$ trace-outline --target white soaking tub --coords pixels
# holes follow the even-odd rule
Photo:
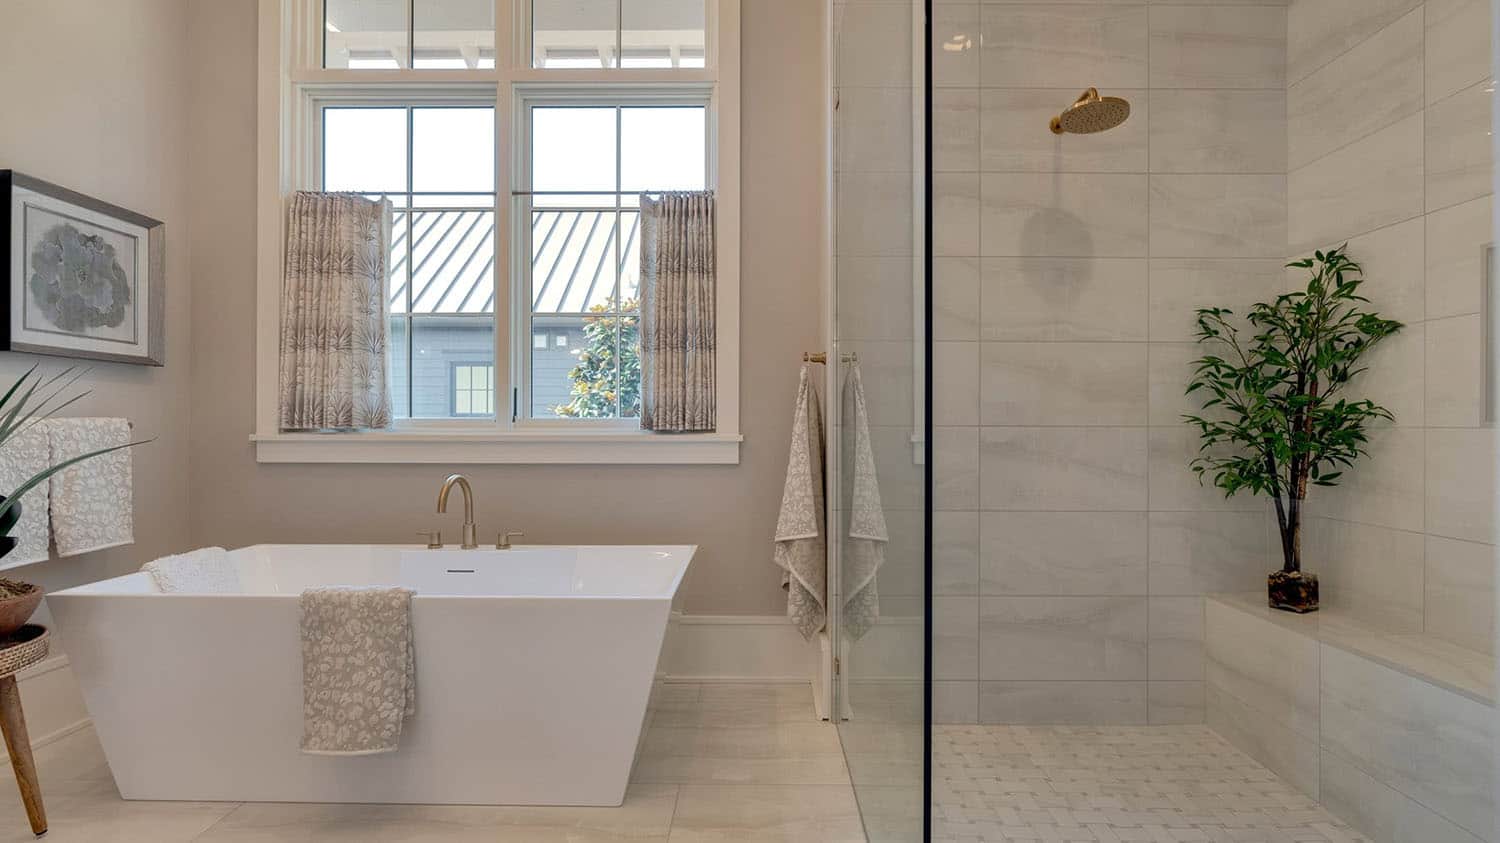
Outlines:
[[[125,799],[170,800],[613,806],[623,802],[672,605],[695,548],[690,546],[519,547],[509,550],[429,550],[394,546],[264,545],[232,551],[244,588],[237,594],[163,594],[144,572],[51,593],[47,599],[120,792]],[[313,756],[298,751],[303,721],[298,594],[313,585],[388,585],[412,587],[417,670],[417,712],[406,722],[397,753],[362,757]]]

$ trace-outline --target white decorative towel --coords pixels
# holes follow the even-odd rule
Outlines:
[[[50,455],[48,429],[44,421],[39,420],[24,427],[8,439],[0,450],[0,494],[7,495],[47,468]],[[17,538],[17,547],[0,561],[7,568],[46,560],[49,556],[51,535],[49,527],[49,483],[43,482],[22,496],[21,517],[11,534]]]
[[[788,593],[787,614],[804,638],[810,640],[826,626],[827,560],[824,530],[825,504],[823,469],[823,425],[818,395],[811,382],[808,363],[802,366],[793,425],[789,461],[775,536],[774,561],[782,570],[782,584]]]
[[[387,587],[364,588],[334,587],[306,589],[301,596],[301,645],[303,665],[304,727],[301,748],[304,753],[327,755],[369,755],[396,751],[404,719],[414,714],[416,689],[414,641],[411,618],[411,589]]]
[[[65,557],[133,543],[132,449],[124,448],[85,461],[55,474],[50,481],[52,528],[58,555]],[[128,444],[130,434],[129,422],[122,418],[67,418],[49,420],[50,462],[55,465],[92,451]]]
[[[207,547],[185,553],[161,558],[148,563],[140,569],[150,574],[159,591],[166,593],[215,594],[228,593],[239,593],[241,589],[237,569],[229,560],[227,551],[221,547]]]
[[[845,598],[842,617],[844,628],[852,639],[856,640],[866,633],[879,616],[877,574],[885,559],[885,548],[888,537],[869,429],[867,405],[859,367],[854,363],[844,388],[852,402],[852,419],[855,429],[855,440],[853,490],[848,538],[842,557]]]

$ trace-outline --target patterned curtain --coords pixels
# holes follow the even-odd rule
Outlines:
[[[712,192],[665,193],[658,199],[641,196],[641,428],[667,432],[714,431],[716,424],[716,259],[715,198]]]
[[[282,431],[387,429],[391,418],[387,343],[389,320],[388,277],[391,207],[387,200],[373,201],[356,195],[301,192],[293,195],[288,217],[285,270],[281,300],[279,421]]]

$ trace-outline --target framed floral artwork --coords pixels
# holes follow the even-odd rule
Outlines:
[[[0,242],[0,264],[8,267],[10,285],[0,316],[0,347],[5,350],[160,366],[165,364],[165,260],[164,223],[50,183],[9,170],[0,170],[0,185],[4,198],[0,210],[0,226],[7,234]]]

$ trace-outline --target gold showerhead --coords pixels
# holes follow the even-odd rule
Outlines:
[[[1096,88],[1089,88],[1066,110],[1051,120],[1050,126],[1053,133],[1060,135],[1065,133],[1088,134],[1106,131],[1124,123],[1130,115],[1131,107],[1127,100],[1116,97],[1101,97]]]

